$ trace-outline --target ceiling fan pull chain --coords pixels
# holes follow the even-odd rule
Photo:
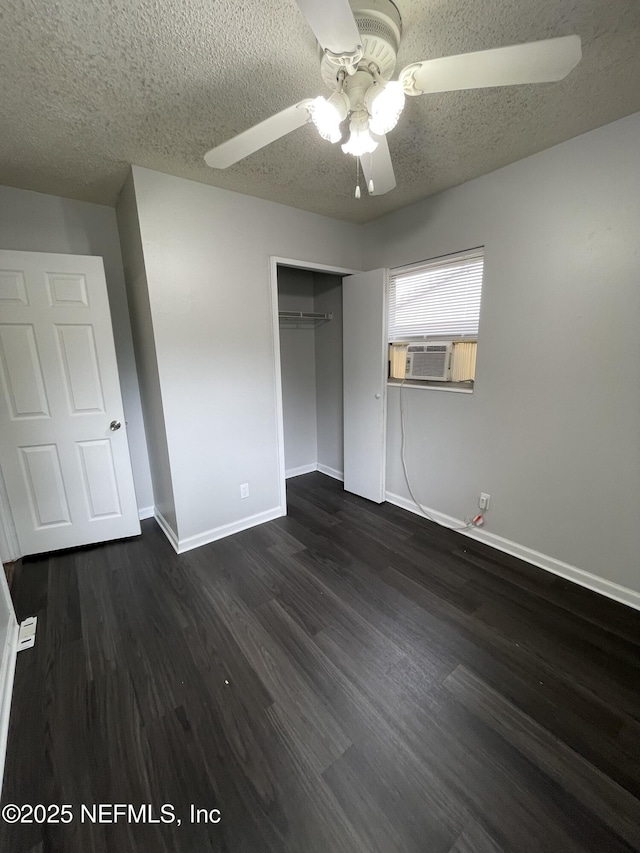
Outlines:
[[[373,157],[370,153],[370,178],[368,184],[368,191],[371,196],[374,192],[373,169]]]
[[[356,157],[356,162],[357,172],[356,179],[355,198],[359,200],[361,196],[361,192],[359,183],[360,161],[358,157]]]

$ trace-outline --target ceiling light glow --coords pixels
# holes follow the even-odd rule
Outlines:
[[[314,99],[310,106],[312,120],[322,138],[334,143],[338,142],[343,137],[339,126],[346,117],[348,108],[348,101],[343,93],[335,92],[328,100],[321,96]]]
[[[365,101],[371,116],[370,129],[374,134],[383,135],[392,130],[396,125],[402,112],[405,102],[405,96],[401,82],[390,82],[383,86],[372,86],[367,93]]]
[[[368,153],[372,153],[378,147],[378,142],[374,140],[369,131],[369,123],[367,119],[352,119],[350,123],[350,136],[348,141],[341,146],[344,153],[348,153],[358,157]]]

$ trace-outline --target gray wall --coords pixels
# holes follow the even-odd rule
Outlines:
[[[131,323],[133,329],[141,395],[143,406],[149,458],[151,463],[151,474],[153,485],[154,505],[177,537],[175,505],[168,452],[162,396],[157,366],[155,342],[144,259],[132,176],[130,175],[121,192],[116,209],[121,244]]]
[[[332,320],[317,327],[315,331],[317,436],[317,460],[319,465],[328,467],[341,474],[344,470],[343,435],[343,366],[342,349],[343,345],[342,304],[342,277],[318,273],[314,273],[314,311],[333,314]]]
[[[408,413],[408,461],[417,494],[422,504],[460,519],[474,511],[480,490],[492,494],[487,530],[625,587],[640,591],[640,525],[636,519],[640,502],[640,189],[640,114],[636,114],[369,224],[364,230],[366,268],[400,265],[481,245],[487,247],[479,339],[476,390],[473,395],[406,389]],[[400,461],[399,390],[389,388],[387,489],[408,498]]]
[[[362,228],[139,168],[133,168],[142,241],[128,242],[137,227],[131,184],[125,191],[118,210],[128,266],[133,270],[132,313],[146,362],[140,373],[148,387],[147,429],[158,431],[150,441],[158,451],[158,507],[169,518],[175,492],[175,532],[187,538],[273,508],[278,503],[274,365],[269,298],[269,255],[277,255],[353,268],[393,266],[485,244],[486,266],[475,394],[466,396],[437,391],[407,390],[409,468],[422,503],[460,519],[474,510],[480,489],[493,495],[486,528],[491,532],[631,589],[639,590],[640,527],[634,518],[640,501],[640,348],[639,171],[640,115],[634,115],[370,224]],[[104,257],[139,504],[152,504],[114,213],[113,209],[0,187],[0,246],[5,248],[95,254]],[[387,489],[408,498],[400,463],[398,389],[389,388]],[[341,470],[322,457],[322,418],[326,408],[317,375],[318,461]],[[238,485],[250,480],[251,499],[239,503]]]
[[[6,187],[0,187],[0,248],[17,250],[102,256],[104,262],[115,344],[138,507],[145,508],[154,505],[140,399],[115,211],[109,207]]]
[[[317,440],[315,333],[312,327],[292,328],[280,326],[280,347],[285,459],[287,477],[300,467],[316,466],[318,453]],[[314,311],[314,290],[313,273],[303,270],[284,267],[278,267],[278,298],[280,310],[303,311]]]
[[[362,262],[360,227],[251,197],[136,167],[133,174],[161,386],[179,536],[188,545],[277,513],[280,506],[274,346],[270,282],[270,255],[359,270]],[[250,483],[250,498],[240,501],[239,485]]]

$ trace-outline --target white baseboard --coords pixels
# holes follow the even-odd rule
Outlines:
[[[19,627],[16,620],[7,584],[0,565],[1,576],[0,581],[1,590],[0,595],[2,610],[10,612],[10,622],[4,649],[0,649],[0,789],[1,789],[4,772],[12,695],[16,662]]]
[[[3,655],[3,660],[0,672],[0,787],[3,782],[10,717],[10,713],[17,655],[17,645],[19,628],[16,623],[9,632],[5,649]]]
[[[487,531],[481,528],[472,528],[458,533],[481,542],[525,561],[614,600],[640,610],[640,593],[607,580],[549,556]],[[397,494],[387,491],[385,496],[387,501],[417,515],[422,515],[413,501]],[[444,525],[456,527],[464,525],[463,521],[427,507],[423,507],[425,512]]]
[[[138,508],[138,514],[139,520],[142,520],[154,517],[154,506],[147,506],[149,507]]]
[[[315,462],[294,468],[285,470],[285,479],[287,479],[309,473],[313,472],[318,470],[318,466],[316,462]]]
[[[279,506],[263,512],[243,518],[235,522],[205,531],[199,534],[179,539],[164,517],[156,508],[154,512],[154,518],[177,554],[181,554],[185,552],[202,546],[282,516],[287,513]]]
[[[284,514],[280,506],[271,509],[207,531],[196,535],[179,540],[177,550],[178,553],[182,553],[245,530],[280,517]]]
[[[342,482],[344,482],[344,473],[335,469],[322,464],[318,462],[317,469],[319,472]]]
[[[180,553],[179,548],[179,544],[177,536],[164,517],[157,508],[154,508],[154,518],[176,552],[176,553]]]
[[[285,472],[285,478],[287,479],[309,473],[317,471],[340,481],[344,482],[344,476],[343,472],[320,463],[308,463],[310,464],[291,469],[287,469]]]

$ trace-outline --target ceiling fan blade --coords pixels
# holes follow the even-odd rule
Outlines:
[[[312,100],[308,99],[287,108],[212,149],[204,155],[204,160],[209,167],[220,169],[225,169],[246,157],[305,124],[310,118],[309,106]]]
[[[396,187],[396,182],[390,154],[386,137],[372,134],[379,145],[372,154],[365,154],[360,157],[360,161],[365,179],[368,185],[370,180],[373,180],[374,190],[371,195],[375,196],[384,195]]]
[[[581,41],[578,35],[563,37],[424,61],[407,66],[399,76],[406,94],[413,95],[467,89],[559,81],[568,75],[581,59]]]
[[[362,41],[348,0],[297,0],[299,8],[307,21],[317,40],[323,49],[337,55],[351,54],[362,45]]]

